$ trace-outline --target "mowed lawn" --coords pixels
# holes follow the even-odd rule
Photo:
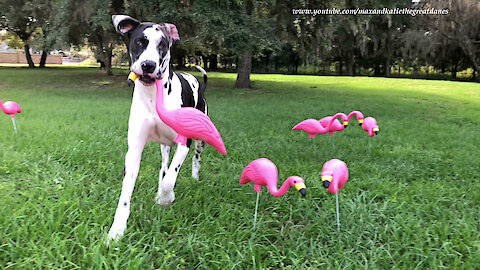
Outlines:
[[[199,183],[191,177],[191,152],[182,168],[175,188],[176,200],[168,209],[155,204],[161,158],[160,145],[146,145],[132,200],[131,214],[125,236],[119,243],[109,248],[103,242],[112,222],[121,189],[127,133],[127,123],[132,92],[126,85],[126,71],[116,70],[116,76],[108,77],[96,69],[76,68],[53,68],[42,70],[2,68],[0,72],[0,97],[3,101],[14,100],[22,106],[24,112],[17,116],[18,134],[14,135],[10,117],[0,114],[0,268],[23,269],[35,268],[94,269],[262,269],[354,269],[365,268],[433,269],[478,268],[480,260],[480,84],[455,82],[402,79],[264,75],[252,75],[254,90],[233,89],[236,74],[210,73],[207,95],[210,116],[222,135],[229,155],[225,158],[208,145],[203,153]],[[298,175],[306,179],[307,193],[305,199],[293,188],[282,198],[274,198],[263,187],[260,199],[257,230],[252,229],[256,194],[252,185],[238,185],[242,170],[251,160],[265,156],[277,165],[281,184],[288,176]],[[380,135],[370,139],[353,119],[348,128],[335,136],[319,135],[314,143],[303,131],[290,131],[295,124],[307,118],[317,118],[358,109],[368,116],[375,116],[380,126]],[[350,178],[340,195],[341,232],[336,231],[335,198],[321,186],[320,175],[323,163],[333,158],[344,160],[349,168]]]

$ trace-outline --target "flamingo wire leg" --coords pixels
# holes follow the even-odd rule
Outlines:
[[[336,207],[337,223],[337,230],[340,231],[340,221],[339,214],[340,216],[339,211],[339,204],[338,193],[334,193],[336,194]]]
[[[254,222],[253,229],[257,228],[256,227],[256,223],[257,217],[258,208],[259,198],[260,192],[257,192],[256,206],[255,207]]]
[[[370,155],[371,147],[371,142],[370,138],[366,138],[368,139],[368,151]]]
[[[17,134],[17,132],[16,123],[14,118],[10,118],[12,119],[12,122],[14,129],[15,134]]]

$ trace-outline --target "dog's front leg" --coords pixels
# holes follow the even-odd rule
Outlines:
[[[130,201],[134,189],[136,178],[137,178],[140,166],[141,157],[147,138],[141,135],[146,133],[141,133],[136,136],[129,136],[128,150],[125,159],[125,174],[123,180],[122,189],[119,201],[117,207],[113,223],[108,234],[108,240],[116,240],[123,236],[130,212]]]
[[[159,186],[159,190],[157,196],[157,202],[159,205],[166,206],[170,205],[175,199],[174,190],[173,192],[179,171],[189,151],[189,147],[178,144],[173,158],[170,166],[165,176],[161,181]]]

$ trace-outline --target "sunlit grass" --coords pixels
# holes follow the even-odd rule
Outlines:
[[[120,190],[126,149],[127,122],[132,91],[126,86],[126,70],[115,70],[115,77],[107,77],[97,69],[77,68],[52,68],[44,70],[0,69],[0,99],[18,101],[24,112],[17,116],[19,133],[15,136],[8,116],[0,114],[0,265],[16,269],[42,268],[121,269],[175,268],[238,269],[269,268],[313,269],[360,268],[386,269],[391,268],[409,269],[458,268],[473,269],[480,265],[479,209],[480,201],[480,147],[480,84],[402,79],[266,75],[252,75],[254,90],[233,89],[235,74],[210,73],[207,95],[210,115],[223,137],[228,153],[226,159],[208,146],[202,157],[201,183],[191,178],[191,153],[183,165],[176,188],[176,201],[170,208],[160,208],[154,201],[161,158],[159,145],[148,144],[143,154],[140,172],[132,199],[132,211],[125,236],[117,246],[108,250],[103,241],[112,221]],[[238,183],[242,170],[252,159],[267,157],[277,164],[281,181],[291,175],[300,175],[307,180],[307,197],[302,199],[294,189],[281,198],[273,198],[264,189],[260,198],[258,229],[252,232],[253,213],[256,195],[252,185],[242,186]],[[377,118],[381,134],[371,139],[353,120],[346,130],[332,137],[318,135],[315,148],[304,132],[290,130],[299,120],[358,110]],[[335,215],[335,198],[320,186],[321,164],[332,158],[343,159],[349,167],[350,179],[340,196],[342,232],[336,232]]]

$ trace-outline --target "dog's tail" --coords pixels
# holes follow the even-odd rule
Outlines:
[[[194,66],[203,74],[204,80],[203,87],[204,91],[206,91],[207,83],[207,79],[208,79],[206,71],[201,67],[197,65]]]

